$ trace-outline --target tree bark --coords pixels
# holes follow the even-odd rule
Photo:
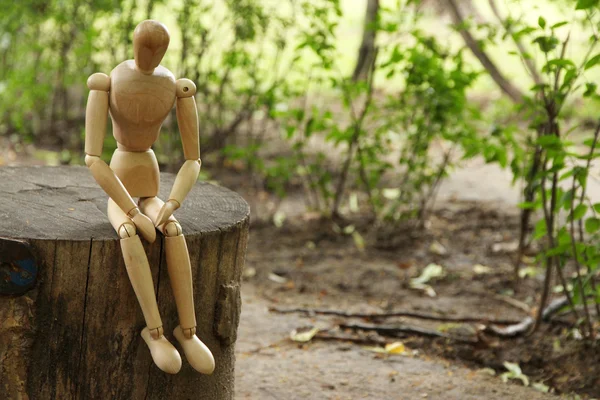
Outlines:
[[[20,295],[0,296],[0,393],[10,399],[167,399],[233,399],[234,379],[234,346],[240,311],[240,281],[248,235],[249,208],[241,197],[227,189],[207,184],[197,184],[176,214],[183,228],[191,258],[198,335],[213,352],[217,367],[212,375],[202,375],[193,370],[184,358],[182,370],[176,375],[165,374],[155,366],[140,333],[145,323],[126,272],[118,239],[106,217],[106,195],[95,183],[87,169],[78,167],[0,168],[0,246],[17,246],[16,240],[28,242],[38,266],[37,282],[32,290]],[[161,237],[154,244],[145,243],[167,339],[178,346],[171,333],[177,323],[177,314],[166,267]],[[161,196],[165,199],[174,180],[174,175],[163,174]]]
[[[372,68],[376,50],[375,47],[375,42],[377,34],[377,28],[379,8],[380,7],[379,0],[367,0],[367,7],[364,22],[363,35],[358,54],[357,61],[352,77],[353,81],[366,81]]]

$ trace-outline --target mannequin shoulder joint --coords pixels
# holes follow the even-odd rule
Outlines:
[[[191,80],[183,78],[176,81],[176,94],[178,98],[191,97],[195,95],[196,91],[196,86]]]
[[[109,91],[111,82],[109,76],[103,73],[94,73],[89,77],[87,81],[87,85],[90,90]]]

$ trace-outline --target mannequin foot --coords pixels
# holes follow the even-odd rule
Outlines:
[[[181,368],[182,362],[180,355],[176,349],[162,334],[162,328],[155,329],[151,332],[147,327],[142,330],[141,335],[148,346],[154,362],[158,368],[167,373],[172,374],[178,373]]]
[[[214,371],[215,365],[214,357],[206,345],[194,334],[195,328],[192,329],[191,334],[185,335],[181,327],[178,325],[174,331],[174,335],[183,348],[185,356],[192,367],[197,371],[204,374],[210,374]]]

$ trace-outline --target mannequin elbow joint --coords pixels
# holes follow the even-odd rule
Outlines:
[[[86,155],[85,158],[85,165],[86,163],[87,167],[90,167],[97,161],[101,159],[97,156]]]

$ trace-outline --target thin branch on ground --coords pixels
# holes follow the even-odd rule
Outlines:
[[[277,347],[285,342],[288,339],[281,339],[269,344],[262,346],[257,347],[251,350],[246,351],[239,353],[241,354],[248,355],[257,354],[264,350]]]
[[[326,340],[339,341],[346,341],[355,343],[360,344],[374,344],[384,346],[389,343],[384,339],[378,336],[368,337],[359,337],[341,333],[333,333],[326,331],[319,331],[314,337],[314,339]]]
[[[372,320],[383,319],[397,317],[403,317],[427,320],[460,323],[489,323],[499,325],[511,325],[520,323],[521,319],[503,319],[480,317],[472,317],[448,316],[438,315],[413,311],[397,311],[386,313],[352,313],[342,310],[313,309],[309,308],[298,308],[284,309],[270,306],[269,311],[283,314],[292,313],[304,313],[310,315],[329,315],[347,318],[358,318]]]
[[[507,304],[508,305],[520,310],[523,311],[528,314],[531,313],[531,307],[527,304],[519,300],[506,295],[495,295],[494,298]]]
[[[528,316],[519,323],[505,327],[501,327],[497,325],[490,325],[485,328],[484,332],[501,337],[514,337],[531,332],[535,331],[538,325],[537,320],[532,317]],[[569,304],[569,300],[565,297],[552,301],[540,314],[542,321],[548,321],[564,307]]]
[[[339,324],[340,328],[345,329],[353,330],[374,331],[384,336],[397,337],[408,335],[416,335],[430,337],[438,337],[464,343],[478,343],[479,339],[475,337],[462,337],[449,335],[438,331],[419,327],[406,325],[386,326],[373,325],[353,324]]]

